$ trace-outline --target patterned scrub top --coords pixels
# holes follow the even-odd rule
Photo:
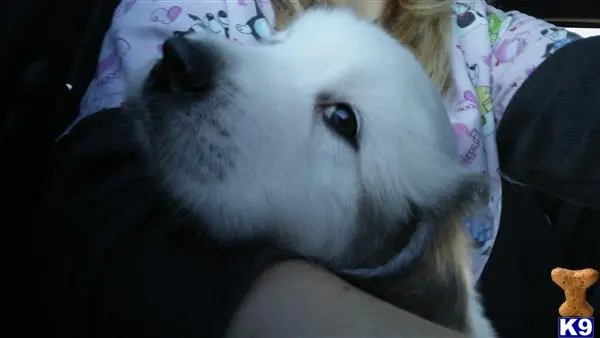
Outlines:
[[[503,12],[486,4],[484,0],[456,1],[453,6],[454,38],[452,57],[455,86],[453,92],[446,98],[448,115],[453,125],[462,164],[474,171],[485,173],[491,182],[492,193],[488,206],[466,219],[466,225],[474,240],[476,249],[473,253],[473,275],[478,279],[489,256],[498,230],[501,210],[501,187],[495,137],[495,131],[508,103],[525,78],[549,55],[578,37],[566,30],[516,11]],[[111,26],[104,38],[95,78],[91,82],[81,103],[79,117],[75,122],[102,109],[119,107],[125,97],[125,80],[134,73],[139,66],[159,59],[163,41],[173,35],[193,31],[207,31],[241,44],[253,43],[272,34],[275,20],[273,8],[269,0],[229,0],[207,1],[163,0],[122,0],[114,14]]]

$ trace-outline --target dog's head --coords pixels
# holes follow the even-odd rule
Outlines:
[[[151,71],[139,96],[128,103],[128,110],[138,116],[146,147],[169,194],[191,212],[202,218],[212,235],[221,240],[230,240],[266,237],[303,255],[313,256],[334,264],[355,264],[369,256],[392,234],[401,232],[403,225],[415,217],[442,219],[477,200],[481,181],[478,176],[469,174],[458,164],[452,130],[439,93],[415,57],[395,40],[375,25],[360,19],[348,10],[315,9],[307,12],[271,40],[257,46],[244,46],[209,36],[175,37],[165,42],[163,58]]]

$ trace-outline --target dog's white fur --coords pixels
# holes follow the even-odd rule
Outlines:
[[[142,118],[147,147],[155,158],[167,192],[187,209],[202,219],[209,234],[226,243],[265,237],[282,247],[319,260],[335,269],[350,268],[376,254],[379,244],[413,216],[412,204],[435,214],[453,200],[456,191],[480,180],[459,165],[452,130],[440,94],[413,54],[376,26],[343,9],[310,9],[268,44],[244,47],[204,35],[193,37],[198,45],[208,50],[218,59],[212,89],[197,99],[192,95],[147,100],[134,109],[146,112]],[[430,274],[445,279],[451,269],[465,285],[465,289],[444,291],[463,293],[467,300],[467,329],[473,337],[494,337],[493,330],[484,316],[470,277],[466,243],[449,234],[443,241],[453,255],[438,259],[452,261],[437,269],[431,269]],[[359,118],[358,150],[324,125],[319,104],[349,103]],[[367,201],[376,220],[366,220],[361,210]],[[367,245],[356,246],[362,237],[368,238]],[[457,216],[441,210],[438,215]]]

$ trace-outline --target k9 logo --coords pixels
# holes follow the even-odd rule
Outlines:
[[[558,324],[558,338],[572,338],[579,337],[594,338],[594,317],[575,318],[577,317],[560,317]]]

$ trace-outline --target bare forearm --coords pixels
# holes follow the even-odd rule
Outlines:
[[[407,338],[428,337],[459,338],[464,336],[433,324],[371,296],[354,287],[325,270],[303,262],[287,262],[278,265],[266,272],[250,293],[232,322],[227,338],[256,337],[266,338],[295,337],[399,337]]]

